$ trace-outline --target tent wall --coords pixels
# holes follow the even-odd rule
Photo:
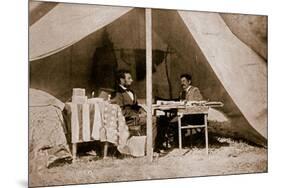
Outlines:
[[[146,92],[145,71],[143,74],[143,80],[137,80],[137,70],[136,72],[137,66],[136,51],[145,49],[145,25],[144,9],[140,8],[134,8],[130,13],[123,16],[122,17],[106,27],[107,32],[109,33],[109,37],[113,44],[114,48],[114,52],[116,56],[118,65],[117,69],[127,69],[131,72],[134,82],[131,88],[136,91],[139,98],[146,98]],[[145,68],[145,60],[142,67]]]
[[[70,47],[60,52],[48,57],[34,61],[30,62],[30,87],[43,90],[53,95],[63,101],[68,100],[71,96],[72,92],[72,88],[76,87],[85,88],[89,92],[93,89],[92,82],[91,84],[92,78],[93,65],[92,58],[95,51],[96,47],[101,46],[101,42],[103,32],[100,30],[87,37],[81,41]]]
[[[261,57],[236,37],[229,29],[219,14],[213,13],[204,13],[180,11],[179,14],[191,32],[193,36],[212,68],[224,87],[240,110],[244,116],[255,129],[260,134],[267,139],[267,65]],[[210,26],[206,27],[207,23],[212,23]]]
[[[175,11],[166,11],[158,10],[153,12],[153,20],[155,24],[153,26],[154,31],[160,35],[166,42],[176,52],[171,55],[171,77],[174,88],[173,97],[178,97],[180,90],[180,80],[179,76],[183,73],[190,73],[192,76],[192,84],[199,87],[205,99],[216,100],[222,100],[227,99],[229,102],[224,108],[225,111],[233,111],[234,104],[229,95],[227,97],[227,93],[214,73],[211,67],[207,61],[204,55],[196,43],[192,35],[182,20],[179,14]],[[165,28],[166,32],[160,32],[164,30]],[[217,92],[212,92],[215,90]]]
[[[225,105],[222,110],[225,112],[232,122],[230,132],[233,132],[237,136],[247,138],[255,142],[264,143],[265,139],[261,135],[256,129],[256,125],[249,121],[241,111],[240,109],[239,102],[233,100],[231,93],[228,88],[225,88],[225,83],[221,82],[230,78],[225,77],[219,77],[217,72],[214,71],[215,67],[213,67],[208,58],[214,58],[210,52],[201,47],[203,41],[201,37],[199,42],[193,32],[203,33],[217,42],[221,40],[220,35],[210,31],[205,31],[209,28],[216,30],[216,27],[206,27],[207,23],[190,22],[188,26],[183,17],[177,11],[155,10],[153,14],[154,25],[153,26],[154,31],[168,44],[176,51],[173,61],[173,65],[171,71],[173,76],[172,81],[173,85],[179,85],[179,74],[187,72],[193,76],[193,85],[199,87],[205,99],[208,99],[212,101],[223,101]],[[237,49],[229,49],[234,51],[227,52],[215,45],[214,41],[208,45],[207,39],[204,44],[206,44],[208,49],[217,51],[220,55],[216,54],[222,60],[216,61],[221,63],[220,66],[225,68],[225,74],[229,71],[223,61],[229,61],[232,52],[237,54]],[[249,92],[242,81],[241,83],[243,87],[237,87],[247,94],[252,93],[250,88]],[[266,129],[267,124],[256,117],[255,122],[258,122],[258,126],[262,126]],[[208,13],[200,13],[201,19],[209,18],[213,18],[212,15],[205,15]],[[258,106],[260,113],[267,109],[266,103],[263,103],[263,106]],[[263,94],[266,92],[266,82],[261,82],[258,84],[263,84]],[[259,76],[259,71],[254,71],[250,73],[256,76]],[[195,28],[196,24],[201,24],[200,26],[206,29]],[[236,80],[228,80],[228,84],[232,84]],[[240,100],[240,103],[249,100],[245,98]],[[240,73],[236,71],[236,77],[239,78]],[[262,100],[266,100],[266,95],[262,95]],[[192,18],[199,16],[193,13]],[[229,41],[223,41],[225,44],[229,44]],[[257,104],[252,104],[251,109]],[[181,12],[182,15],[188,12]],[[190,31],[191,27],[195,30]],[[210,60],[215,61],[215,58]],[[254,54],[248,54],[254,56]],[[253,97],[252,95],[247,97]],[[209,23],[214,23],[210,21]],[[259,96],[254,96],[255,98]]]
[[[239,14],[229,14],[223,13],[225,14],[220,14],[223,19],[231,31],[242,41],[250,47],[257,53],[267,61],[267,16],[265,16],[247,15],[247,16]]]
[[[135,82],[132,86],[137,93],[139,98],[145,98],[146,93],[145,70],[146,65],[145,64],[145,18],[144,14],[146,9],[140,8],[134,8],[130,13],[123,16],[119,19],[110,24],[106,28],[107,32],[109,33],[109,37],[113,44],[115,51],[116,56],[118,63],[118,69],[129,69],[131,72]],[[166,50],[167,46],[156,33],[153,33],[153,49],[154,51],[153,56],[153,60],[154,64],[161,64],[162,59],[155,51],[156,50],[163,52]],[[138,72],[142,72],[143,75],[141,80],[137,78]],[[155,74],[154,77],[158,77],[163,79],[164,74],[160,75]],[[166,93],[167,91],[162,89],[161,93]]]

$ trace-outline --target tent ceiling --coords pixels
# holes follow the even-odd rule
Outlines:
[[[29,1],[29,25],[31,25],[35,23],[37,21],[47,13],[59,3],[53,2],[47,2],[33,1]]]
[[[29,60],[31,61],[45,57],[58,52],[79,41],[86,36],[92,33],[109,24],[132,9],[133,8],[121,7],[114,7],[102,6],[90,5],[70,4],[66,4],[60,3],[44,16],[30,27],[30,51]]]

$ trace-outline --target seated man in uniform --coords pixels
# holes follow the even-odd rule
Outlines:
[[[203,99],[202,94],[201,96],[200,90],[196,87],[191,85],[192,78],[191,75],[187,74],[182,74],[180,77],[182,90],[180,93],[180,97],[179,95],[180,100],[189,101],[202,101]],[[199,114],[195,115],[187,115],[183,117],[183,121],[191,125],[202,124],[204,123],[204,119],[203,115]]]
[[[201,94],[199,89],[198,88],[191,85],[191,75],[187,74],[183,74],[180,76],[182,91],[180,93],[180,100],[193,101],[198,101],[203,100],[203,98]]]
[[[203,98],[200,91],[197,87],[191,85],[192,78],[191,75],[187,74],[182,74],[180,77],[181,87],[181,91],[178,98],[179,100],[188,102],[193,101],[199,101],[203,100]],[[195,114],[191,115],[184,115],[182,119],[182,123],[190,125],[204,124],[204,115],[200,114]],[[174,125],[173,126],[169,126],[170,128],[170,134],[172,131],[174,144],[178,144],[178,140],[176,139],[176,135],[178,135],[178,127],[177,129],[178,123],[178,119],[175,115],[170,121],[170,125]],[[187,136],[193,134],[197,133],[199,130],[195,129],[194,132],[187,132],[186,134]]]

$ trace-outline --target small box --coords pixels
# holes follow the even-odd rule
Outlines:
[[[72,96],[72,101],[73,103],[82,104],[87,103],[87,99],[88,101],[87,96]]]
[[[72,96],[85,96],[85,89],[81,88],[73,88],[73,92]]]

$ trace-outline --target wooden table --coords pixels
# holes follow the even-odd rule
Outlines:
[[[152,105],[153,113],[155,115],[157,110],[160,110],[166,112],[175,109],[177,110],[178,126],[178,132],[179,148],[181,151],[182,147],[182,129],[189,129],[204,128],[205,130],[205,138],[206,152],[208,155],[208,122],[207,122],[209,106],[201,105],[197,105],[193,106],[178,104],[162,104],[158,105]],[[200,125],[187,125],[183,126],[182,123],[182,118],[186,115],[194,115],[197,114],[202,114],[204,118],[204,123]]]

